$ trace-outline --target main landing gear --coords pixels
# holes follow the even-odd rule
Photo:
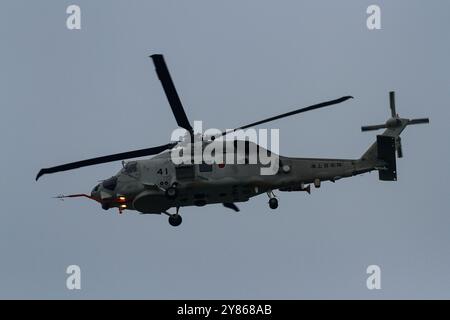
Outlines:
[[[182,222],[182,218],[180,214],[178,213],[179,211],[179,207],[176,208],[176,213],[174,214],[170,214],[169,212],[165,212],[163,213],[169,216],[168,220],[170,225],[175,227],[180,225]]]
[[[267,194],[269,197],[269,207],[272,209],[277,209],[278,207],[278,200],[273,192],[274,191],[268,191]]]
[[[178,226],[182,223],[182,217],[178,214],[174,214],[170,216],[168,220],[170,225],[175,227]]]

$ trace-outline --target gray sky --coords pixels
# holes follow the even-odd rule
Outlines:
[[[85,1],[9,1],[2,1],[0,13],[0,91],[1,190],[2,200],[0,231],[0,298],[441,298],[450,298],[450,219],[448,189],[450,148],[448,144],[450,51],[447,34],[450,28],[449,1]],[[84,199],[60,201],[50,198],[60,193],[88,192],[99,180],[113,175],[121,166],[119,162],[46,176],[37,183],[33,180],[39,168],[91,157],[167,143],[176,125],[148,54],[163,52],[190,120],[203,120],[208,127],[231,128],[299,107],[351,94],[356,98],[337,107],[274,122],[268,128],[280,128],[282,155],[357,158],[375,140],[375,133],[360,133],[360,126],[384,122],[388,116],[388,90],[397,91],[397,110],[403,117],[430,117],[432,125],[409,127],[402,136],[405,158],[398,160],[399,182],[393,183],[379,182],[377,172],[325,185],[310,196],[305,193],[281,193],[279,210],[269,210],[265,194],[240,205],[241,211],[238,215],[217,205],[182,209],[183,223],[179,228],[170,227],[165,216],[128,213],[120,216],[114,211],[105,212],[96,204]],[[65,25],[67,5],[75,3],[82,7],[82,30],[70,32]],[[82,267],[82,291],[67,291],[65,270],[72,263]],[[366,26],[366,8],[376,2],[382,9],[382,30],[369,31]],[[375,263],[382,269],[382,289],[370,291],[366,288],[366,268]]]

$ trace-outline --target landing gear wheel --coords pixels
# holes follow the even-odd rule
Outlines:
[[[178,190],[177,189],[173,187],[170,187],[165,191],[167,198],[171,199],[175,199],[176,198],[178,194]]]
[[[178,226],[182,223],[182,217],[178,214],[174,214],[170,216],[168,220],[170,225],[175,227]]]
[[[278,207],[278,200],[275,198],[271,198],[269,201],[269,207],[272,209],[277,209]]]

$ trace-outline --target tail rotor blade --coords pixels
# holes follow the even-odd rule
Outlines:
[[[429,119],[430,118],[418,118],[420,119],[415,119],[409,120],[408,124],[414,125],[415,124],[426,124],[430,122]]]
[[[396,92],[392,91],[389,93],[390,99],[390,103],[391,115],[393,118],[396,117],[396,113],[395,100],[395,93]]]
[[[362,132],[371,131],[382,129],[386,128],[386,125],[384,124],[380,125],[376,125],[366,126],[361,127]]]
[[[399,136],[397,139],[397,154],[398,158],[403,158],[403,154],[402,147],[401,139]]]

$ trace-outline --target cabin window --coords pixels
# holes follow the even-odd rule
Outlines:
[[[194,179],[195,177],[195,167],[192,165],[182,165],[184,166],[179,166],[175,168],[176,176],[178,180],[183,180]]]
[[[126,173],[131,174],[136,172],[137,170],[137,162],[135,161],[131,162],[129,162],[125,165],[124,170]]]

